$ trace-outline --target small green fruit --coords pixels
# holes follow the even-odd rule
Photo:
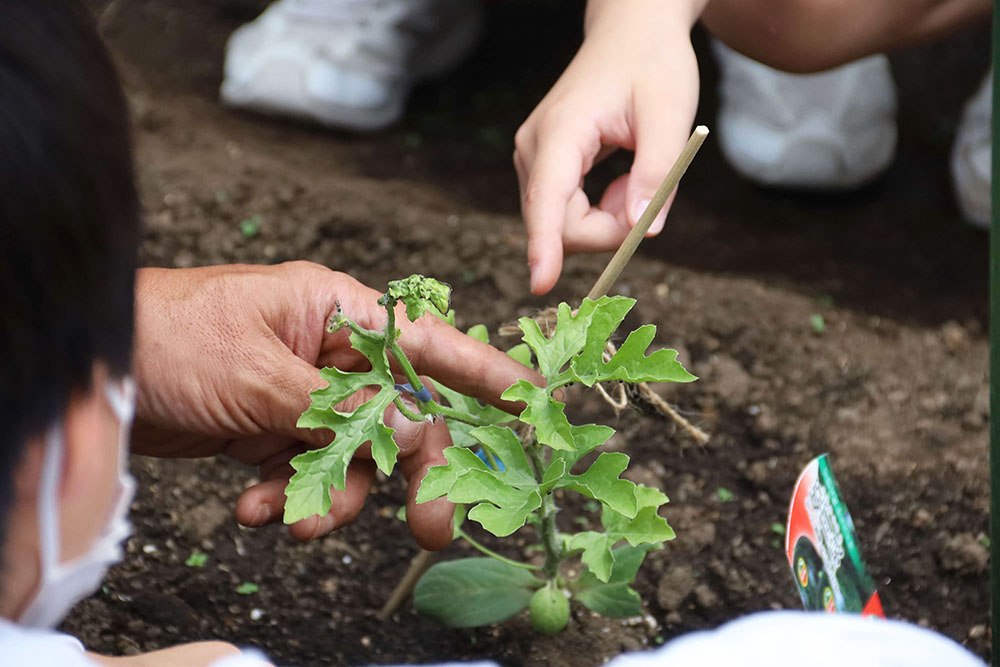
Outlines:
[[[534,629],[543,634],[554,634],[562,630],[567,625],[569,614],[569,601],[565,593],[550,581],[542,588],[535,592],[530,602],[530,616]]]

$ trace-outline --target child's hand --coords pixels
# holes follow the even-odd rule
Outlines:
[[[639,217],[688,139],[698,99],[699,84],[697,63],[688,34],[707,0],[591,0],[588,6],[585,41],[571,64],[515,135],[514,161],[520,184],[522,211],[528,234],[528,260],[531,271],[531,291],[537,294],[547,293],[557,281],[565,253],[616,249]],[[594,164],[617,148],[636,150],[632,170],[609,185],[596,208],[592,206],[582,188],[583,179]],[[659,232],[664,225],[665,210],[650,228],[650,236]]]

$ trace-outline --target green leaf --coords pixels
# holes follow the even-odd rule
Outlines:
[[[570,587],[574,597],[592,611],[614,618],[625,618],[642,614],[641,600],[638,594],[630,585],[634,580],[637,572],[647,552],[651,549],[651,545],[643,545],[638,547],[624,546],[614,549],[612,553],[614,562],[607,580],[603,582],[590,570],[584,572],[577,581],[573,582]]]
[[[553,458],[543,475],[543,479],[539,489],[540,493],[546,493],[556,486],[567,476],[568,470],[565,461],[557,458]]]
[[[521,343],[511,348],[507,353],[510,357],[527,367],[533,368],[531,348],[526,343]]]
[[[607,534],[593,531],[584,531],[572,536],[569,542],[569,549],[573,551],[583,549],[581,560],[600,581],[608,581],[614,561],[614,556],[611,548],[614,544]]]
[[[469,328],[466,333],[469,336],[481,342],[485,343],[489,343],[489,337],[488,330],[484,324],[478,324]]]
[[[299,419],[299,427],[317,428],[320,422],[317,418],[322,416],[329,410],[358,391],[368,386],[394,387],[395,381],[390,371],[384,347],[353,332],[350,337],[351,346],[365,356],[372,366],[371,370],[364,372],[345,372],[335,368],[324,368],[319,371],[320,377],[328,382],[328,386],[310,392],[311,404]]]
[[[539,372],[549,381],[556,377],[569,360],[587,346],[599,345],[602,349],[611,331],[607,332],[602,341],[598,341],[610,322],[621,308],[623,302],[629,302],[626,312],[635,301],[624,297],[603,297],[597,301],[585,299],[574,316],[568,304],[562,303],[558,306],[556,326],[551,338],[546,338],[535,321],[529,318],[520,318],[519,323],[523,334],[522,339],[534,350],[538,363]],[[598,325],[592,340],[587,333],[597,313]],[[618,325],[616,321],[611,330]]]
[[[450,407],[493,424],[504,424],[514,420],[514,416],[495,407],[481,403],[474,398],[464,395],[441,384],[428,381],[427,384],[433,386],[446,400]],[[446,422],[454,445],[461,447],[472,447],[478,443],[469,433],[477,427],[449,418]]]
[[[474,627],[500,622],[527,608],[535,590],[544,583],[526,570],[506,564],[491,558],[466,558],[437,564],[426,572],[414,588],[414,605],[418,611],[452,627]]]
[[[449,464],[431,467],[421,483],[416,498],[416,503],[423,503],[447,495],[459,478],[470,470],[488,471],[488,466],[471,451],[464,448],[454,446],[444,449],[444,455]]]
[[[428,310],[434,315],[445,322],[454,327],[455,325],[455,310],[453,309],[448,310],[447,313],[443,314],[436,309],[437,308],[433,308]]]
[[[384,411],[398,394],[394,389],[383,388],[377,395],[350,414],[341,413],[332,408],[324,411],[308,411],[299,419],[299,426],[331,429],[337,437],[326,447],[305,452],[293,458],[290,463],[295,472],[285,489],[286,500],[284,522],[289,524],[314,514],[324,515],[329,511],[331,503],[329,490],[331,486],[339,490],[344,490],[347,469],[358,447],[371,440],[373,458],[384,473],[391,474],[399,450],[392,437],[394,430],[384,424]]]
[[[638,510],[647,507],[655,507],[657,508],[670,501],[667,496],[657,489],[644,486],[645,485],[637,485],[635,491],[636,505]]]
[[[650,506],[639,510],[634,518],[630,518],[606,507],[602,513],[602,523],[609,537],[613,537],[615,542],[621,539],[627,540],[630,545],[635,546],[642,544],[655,544],[675,538],[675,533],[664,518],[657,514],[658,507]]]
[[[291,464],[296,471],[286,487],[285,523],[291,523],[314,514],[325,515],[330,509],[330,486],[343,491],[348,466],[357,448],[370,440],[373,458],[381,471],[391,474],[399,449],[392,438],[393,430],[384,424],[384,411],[398,395],[384,347],[353,332],[350,337],[352,347],[368,359],[373,368],[365,372],[345,372],[335,368],[323,368],[319,374],[329,385],[310,393],[311,405],[298,419],[297,427],[332,430],[335,437],[328,447],[308,451],[293,458]],[[377,394],[352,412],[337,411],[336,406],[358,391],[371,386],[380,387]]]
[[[185,565],[188,567],[202,567],[207,563],[208,555],[199,551],[195,550],[188,557],[185,561]]]
[[[657,514],[659,506],[666,502],[666,496],[657,490],[640,485],[635,487],[634,493],[638,509],[634,518],[630,518],[604,505],[602,509],[602,523],[605,533],[589,531],[576,534],[570,540],[568,546],[571,551],[582,549],[581,559],[598,580],[605,582],[609,580],[615,559],[614,545],[624,539],[633,547],[641,545],[657,545],[676,536],[667,521]]]
[[[513,447],[520,449],[520,444],[510,430],[484,426],[480,434],[485,440],[494,442],[512,463],[503,472],[491,469],[470,450],[452,446],[443,451],[449,464],[430,468],[418,491],[416,501],[421,503],[446,495],[450,502],[476,505],[469,510],[467,518],[478,522],[487,530],[497,536],[503,537],[516,531],[541,504],[539,486],[532,475],[527,474]],[[501,434],[505,430],[509,432],[514,441]]]
[[[451,285],[417,274],[413,274],[407,278],[389,282],[386,297],[393,301],[402,301],[405,305],[408,319],[414,321],[429,310],[434,309],[443,315],[448,313],[450,309]]]
[[[596,368],[601,363],[607,342],[636,302],[634,299],[620,296],[606,297],[594,303],[594,313],[587,334],[587,340],[584,348],[573,362],[574,367],[587,368]]]
[[[610,361],[605,363],[601,357],[592,355],[575,359],[571,366],[571,378],[591,387],[595,382],[615,380],[630,382],[690,382],[698,379],[684,369],[680,363],[676,361],[677,351],[668,349],[658,350],[646,357],[646,351],[655,336],[656,329],[655,325],[645,325],[632,332]]]
[[[259,587],[256,583],[250,582],[244,582],[237,587],[235,593],[243,595],[249,595],[257,593],[259,591]]]
[[[466,518],[466,507],[461,504],[456,504],[454,512],[452,526],[453,524],[453,540],[458,539],[462,532],[461,530]]]
[[[471,431],[470,435],[496,456],[503,463],[505,470],[502,477],[507,483],[518,485],[524,484],[533,485],[537,483],[533,470],[521,443],[517,436],[511,429],[505,427],[489,426],[476,428]]]
[[[541,505],[541,498],[538,491],[534,490],[525,496],[522,503],[518,505],[514,503],[503,505],[494,501],[481,503],[469,511],[468,518],[478,522],[485,529],[497,537],[504,537],[511,534],[523,526],[527,520]]]
[[[524,525],[529,515],[541,505],[541,498],[537,488],[518,488],[510,485],[502,480],[504,474],[493,471],[472,470],[460,476],[447,496],[449,501],[457,503],[479,503],[468,512],[468,519],[478,521],[486,530],[499,537],[503,537],[512,533]]]
[[[538,387],[522,379],[505,391],[501,396],[504,400],[526,402],[526,407],[519,417],[521,421],[536,426],[536,438],[541,443],[557,450],[575,451],[571,427],[564,412],[565,404],[553,399],[544,388]]]
[[[557,451],[553,453],[553,463],[558,459],[565,463],[567,472],[581,458],[604,443],[615,433],[614,429],[603,425],[588,424],[584,425],[571,425],[571,434],[574,444],[574,451]]]
[[[635,492],[637,485],[630,481],[619,479],[619,475],[627,468],[629,457],[621,453],[603,452],[586,472],[580,475],[568,475],[559,485],[601,502],[616,511],[629,517],[635,517],[637,507]]]

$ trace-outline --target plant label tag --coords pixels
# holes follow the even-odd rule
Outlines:
[[[805,609],[855,613],[884,618],[884,614],[878,594],[865,566],[852,519],[844,502],[828,461],[828,455],[824,454],[812,460],[799,476],[794,489],[789,511],[785,547],[787,557]]]

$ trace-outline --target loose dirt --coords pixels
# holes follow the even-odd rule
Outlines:
[[[231,462],[135,460],[133,467],[141,482],[126,561],[111,572],[102,591],[80,604],[63,626],[94,650],[122,654],[210,637],[260,647],[280,665],[368,664],[490,657],[507,665],[597,665],[621,651],[640,649],[759,610],[800,606],[773,524],[783,522],[794,478],[810,458],[829,451],[888,615],[936,629],[986,657],[989,643],[987,524],[987,237],[962,225],[950,192],[946,159],[961,105],[977,86],[988,61],[988,31],[977,27],[940,44],[901,54],[893,60],[901,94],[899,158],[887,174],[863,191],[846,196],[798,196],[762,190],[735,177],[710,141],[686,178],[664,234],[646,243],[616,288],[640,300],[629,323],[655,322],[658,344],[677,348],[699,382],[662,389],[665,396],[714,437],[706,447],[693,445],[665,420],[629,412],[617,417],[594,394],[571,395],[573,419],[610,422],[619,431],[608,446],[631,454],[635,480],[663,488],[672,499],[665,512],[679,537],[649,557],[637,580],[649,616],[632,622],[602,620],[576,607],[568,630],[554,637],[536,637],[525,618],[474,631],[442,628],[403,607],[387,624],[374,617],[416,549],[395,513],[404,495],[398,479],[381,479],[357,523],[309,546],[294,543],[281,527],[241,530],[231,516],[235,499],[255,473]],[[181,267],[228,262],[270,263],[304,258],[345,271],[375,287],[419,271],[453,283],[460,325],[499,323],[587,292],[607,257],[573,257],[551,298],[528,295],[524,235],[510,160],[513,132],[572,56],[582,20],[576,2],[491,3],[487,33],[476,55],[448,80],[416,90],[406,122],[377,136],[354,136],[226,111],[216,103],[224,43],[230,31],[265,6],[257,0],[127,0],[107,29],[133,108],[147,229],[141,257],[146,265]],[[698,33],[705,79],[699,121],[714,125],[714,68]],[[594,191],[629,164],[626,156],[615,156],[587,181]],[[527,539],[495,547],[518,557]],[[256,216],[260,231],[248,237],[239,224]],[[202,567],[184,565],[194,550],[208,555]],[[243,581],[259,585],[257,593],[237,594]],[[469,555],[456,544],[443,557]]]

